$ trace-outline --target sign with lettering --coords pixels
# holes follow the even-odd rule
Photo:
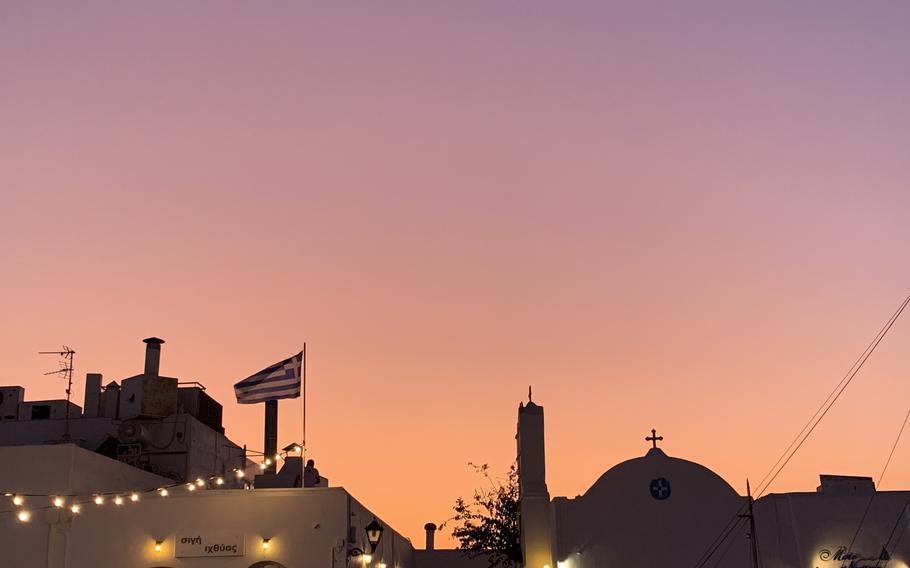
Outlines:
[[[830,563],[839,568],[877,568],[881,566],[883,562],[887,563],[890,559],[890,555],[884,545],[878,555],[868,555],[852,550],[848,550],[847,546],[842,545],[833,550],[826,548],[820,550],[818,556],[820,563]]]
[[[244,538],[242,534],[230,533],[219,533],[215,534],[205,533],[178,533],[175,540],[175,557],[211,557],[244,556]]]

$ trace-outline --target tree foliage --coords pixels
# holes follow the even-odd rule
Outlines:
[[[519,510],[519,489],[517,468],[515,464],[511,466],[505,479],[492,479],[487,463],[480,466],[469,464],[485,478],[486,485],[474,491],[472,502],[459,497],[454,505],[455,515],[452,519],[458,524],[453,530],[453,536],[460,542],[460,548],[472,557],[487,555],[491,568],[520,566],[522,561],[520,541]]]

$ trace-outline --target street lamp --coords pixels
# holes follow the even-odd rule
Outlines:
[[[365,564],[369,564],[371,560],[371,556],[375,551],[378,545],[381,540],[384,528],[375,517],[370,523],[364,527],[369,545],[369,553],[357,547],[348,549],[348,556],[353,557],[361,557]]]
[[[368,541],[370,545],[370,553],[375,552],[376,549],[382,537],[384,530],[383,526],[379,523],[375,517],[365,528]]]

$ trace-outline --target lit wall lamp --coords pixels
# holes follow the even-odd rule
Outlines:
[[[271,538],[263,538],[262,540],[261,547],[263,551],[268,551],[270,548],[270,544]]]
[[[154,544],[154,549],[156,553],[160,553],[162,551],[163,547],[163,541],[161,540],[156,540]]]
[[[368,541],[370,545],[370,552],[373,553],[381,540],[384,530],[383,526],[378,521],[375,517],[365,528]]]

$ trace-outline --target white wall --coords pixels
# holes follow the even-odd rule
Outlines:
[[[157,487],[169,481],[73,446],[52,446],[0,448],[0,485],[13,491],[35,493],[84,493],[82,509],[78,516],[65,509],[54,509],[47,498],[29,497],[25,506],[34,513],[30,523],[17,522],[10,498],[0,497],[0,566],[20,568],[146,568],[212,568],[212,557],[176,557],[175,550],[178,538],[198,536],[209,542],[242,542],[242,556],[219,557],[218,568],[246,568],[261,560],[274,560],[289,568],[363,566],[362,562],[347,559],[349,546],[368,547],[363,528],[375,515],[341,488],[310,488],[243,490],[239,489],[188,491],[184,485],[171,489],[168,498],[147,492],[139,502],[115,506],[110,498],[101,507],[91,502],[91,492]],[[373,568],[384,562],[390,568],[413,568],[413,547],[388,525],[373,559]],[[263,538],[270,538],[269,551],[261,549]],[[162,541],[162,551],[155,552],[155,541]],[[355,540],[348,542],[349,533]]]

